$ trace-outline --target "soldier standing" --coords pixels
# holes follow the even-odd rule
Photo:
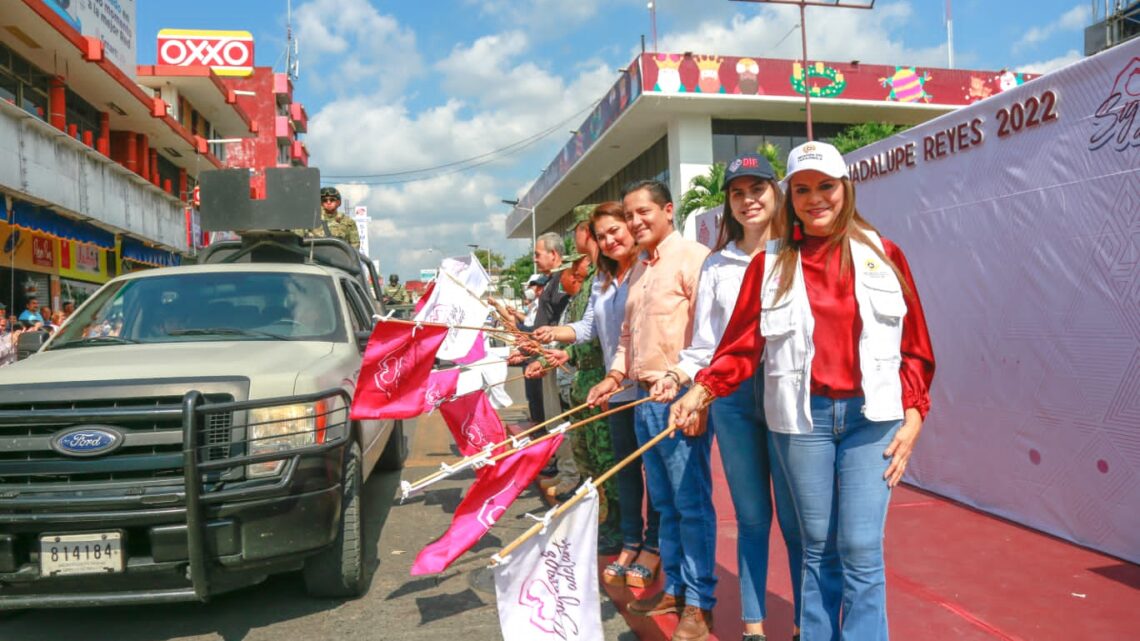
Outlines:
[[[334,237],[343,240],[355,248],[359,250],[360,241],[356,223],[349,216],[338,211],[342,200],[339,191],[334,187],[324,187],[320,189],[321,205],[321,217],[320,224],[314,229],[298,231],[303,237]]]
[[[408,304],[411,302],[409,292],[399,282],[399,278],[397,274],[390,274],[389,279],[389,283],[384,289],[384,303],[393,305]]]

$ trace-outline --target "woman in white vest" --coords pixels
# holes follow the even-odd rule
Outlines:
[[[769,246],[753,260],[744,276],[737,305],[709,366],[696,375],[696,385],[673,406],[673,422],[686,432],[698,429],[697,410],[709,397],[724,397],[750,377],[763,357],[765,382],[764,405],[776,462],[788,479],[803,542],[801,628],[803,641],[887,641],[883,534],[891,489],[900,481],[930,405],[929,390],[934,370],[934,356],[917,292],[902,250],[882,237],[855,209],[855,192],[841,155],[832,145],[812,141],[789,153],[783,241]]]
[[[768,430],[759,401],[763,394],[763,368],[757,368],[757,373],[745,381],[732,393],[712,402],[709,426],[715,436],[737,520],[737,554],[745,641],[763,641],[770,533],[773,515],[772,486],[775,490],[776,513],[789,554],[795,607],[798,611],[801,544],[786,478],[770,466]],[[671,400],[682,386],[687,385],[711,359],[736,304],[742,280],[753,257],[761,253],[775,231],[784,197],[771,164],[759,154],[746,154],[727,164],[723,186],[726,198],[715,250],[703,264],[699,280],[691,344],[680,353],[679,364],[657,382],[650,394]]]

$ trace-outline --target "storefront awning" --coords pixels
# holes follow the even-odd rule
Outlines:
[[[103,249],[111,250],[115,248],[114,234],[93,225],[66,217],[48,208],[21,201],[15,201],[11,210],[6,213],[6,220],[9,224],[74,242],[90,244]]]
[[[137,240],[127,237],[122,237],[120,246],[121,258],[158,267],[175,266],[181,264],[181,256],[164,250],[150,247]]]

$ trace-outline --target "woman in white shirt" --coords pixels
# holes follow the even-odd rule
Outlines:
[[[770,486],[775,486],[776,513],[787,548],[795,605],[796,630],[799,622],[801,543],[787,482],[777,468],[769,464],[768,432],[763,409],[763,369],[729,396],[717,399],[710,407],[710,427],[715,435],[737,518],[737,549],[745,641],[764,641],[765,602],[769,535],[773,514]],[[745,154],[728,165],[724,182],[726,201],[720,224],[716,251],[705,260],[700,277],[691,343],[680,355],[679,364],[655,385],[670,398],[683,386],[692,382],[698,371],[708,365],[733,312],[745,272],[754,256],[763,251],[769,239],[779,237],[769,229],[781,208],[784,198],[769,161],[756,154]]]

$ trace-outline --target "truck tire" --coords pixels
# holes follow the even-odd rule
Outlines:
[[[403,420],[397,420],[394,424],[392,431],[381,455],[377,462],[376,468],[383,471],[397,471],[403,469],[407,454],[407,446],[403,428]]]
[[[327,548],[306,560],[303,571],[304,580],[307,593],[315,597],[350,598],[361,596],[367,591],[368,583],[364,570],[362,523],[363,519],[361,512],[363,483],[360,446],[354,441],[350,446],[345,464],[342,494],[342,508],[339,531],[333,543]]]

